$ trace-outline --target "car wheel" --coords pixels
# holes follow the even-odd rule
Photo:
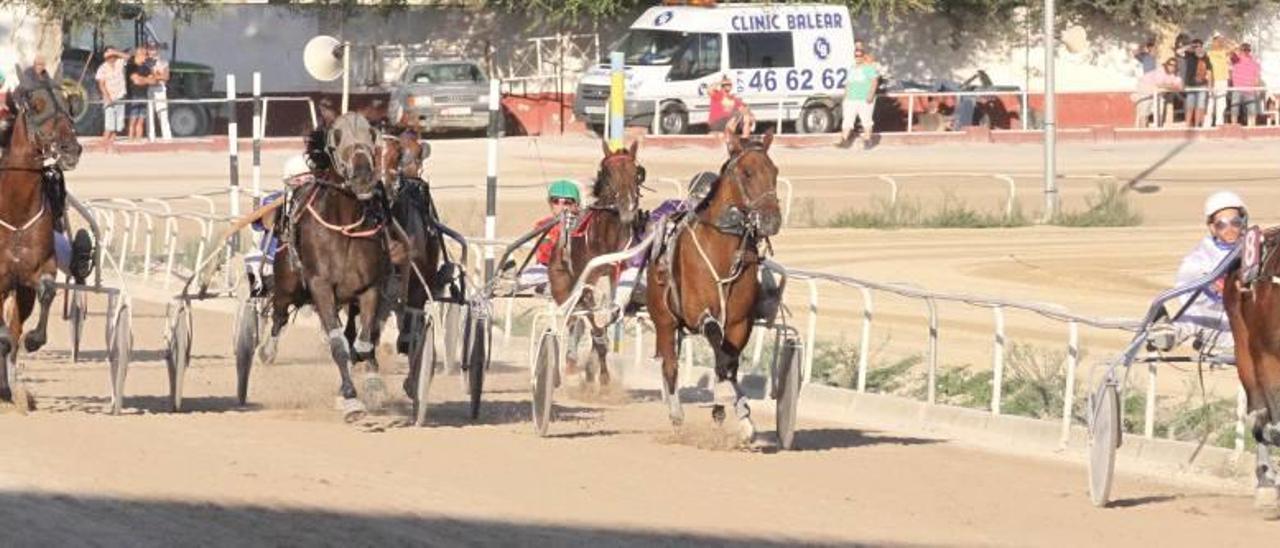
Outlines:
[[[835,126],[834,116],[831,110],[824,105],[818,104],[807,106],[802,112],[801,117],[797,124],[799,132],[808,134],[825,133],[831,132]]]
[[[676,135],[686,133],[688,129],[688,116],[683,107],[676,105],[670,105],[663,109],[659,123],[661,134],[669,134]]]
[[[199,105],[170,104],[168,110],[171,130],[174,137],[187,137],[204,136],[209,132],[209,117],[204,108]]]

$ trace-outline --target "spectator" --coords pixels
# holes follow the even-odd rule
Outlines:
[[[147,58],[146,62],[155,81],[148,87],[148,96],[155,101],[155,114],[158,119],[162,136],[167,140],[172,137],[167,108],[167,83],[170,78],[170,70],[168,62],[160,58],[157,44],[153,42],[146,45]]]
[[[1183,58],[1182,76],[1185,90],[1187,89],[1185,105],[1187,127],[1192,128],[1201,126],[1206,122],[1205,117],[1208,96],[1207,89],[1211,84],[1211,76],[1212,70],[1209,59],[1204,48],[1202,40],[1194,39],[1186,49]]]
[[[1261,67],[1252,54],[1251,44],[1243,42],[1232,55],[1232,67],[1231,71],[1232,87],[1239,88],[1248,88],[1261,87]],[[1261,93],[1257,90],[1241,90],[1232,92],[1232,102],[1233,117],[1239,122],[1242,110],[1245,122],[1250,127],[1255,126],[1259,112]]]
[[[137,47],[132,50],[132,54],[125,66],[126,85],[128,99],[132,101],[146,101],[149,87],[155,81],[151,73],[151,69],[147,64],[147,57],[146,50],[142,47]],[[128,126],[128,138],[133,139],[143,138],[145,125],[147,119],[147,106],[145,102],[130,102],[126,107],[126,114]]]
[[[1162,70],[1152,70],[1139,79],[1137,90],[1131,97],[1137,109],[1137,118],[1140,127],[1148,127],[1148,118],[1154,117],[1156,126],[1161,126],[1161,113],[1155,109],[1158,94],[1165,104],[1172,105],[1172,93],[1168,92],[1181,90],[1183,86],[1183,80],[1177,76],[1177,59],[1170,58],[1165,61]]]
[[[1141,66],[1141,74],[1146,74],[1158,69],[1155,54],[1155,44],[1154,40],[1149,40],[1137,48],[1134,53],[1134,57]]]
[[[103,55],[104,60],[95,73],[95,78],[100,96],[103,102],[104,124],[103,137],[104,143],[110,145],[114,140],[118,132],[125,131],[125,116],[124,105],[117,102],[126,96],[127,88],[125,80],[125,66],[124,59],[126,55],[112,46],[106,46]]]
[[[749,137],[756,124],[754,116],[742,100],[733,94],[733,82],[726,73],[721,79],[718,85],[709,90],[710,108],[708,123],[711,132],[722,132],[726,134],[739,133],[744,137]]]
[[[855,65],[850,69],[845,97],[842,103],[841,131],[844,136],[840,146],[845,147],[851,146],[855,140],[854,132],[856,122],[860,119],[862,127],[861,136],[865,137],[865,149],[871,149],[879,139],[872,136],[874,125],[873,115],[877,89],[880,79],[879,73],[873,60],[864,47],[855,43]]]
[[[1226,114],[1230,74],[1229,73],[1230,65],[1229,60],[1232,49],[1227,40],[1219,33],[1214,33],[1207,56],[1209,60],[1212,78],[1211,116],[1206,120],[1205,127],[1220,125],[1225,123],[1224,115]]]

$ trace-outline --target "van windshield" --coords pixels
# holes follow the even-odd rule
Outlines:
[[[673,56],[685,40],[687,34],[681,32],[645,29],[633,29],[625,34],[609,51],[620,51],[624,53],[624,62],[628,65],[666,65],[671,64]],[[607,64],[609,58],[605,57],[602,62]]]

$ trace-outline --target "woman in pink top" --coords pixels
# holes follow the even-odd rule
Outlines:
[[[1261,87],[1261,68],[1258,62],[1251,56],[1251,44],[1244,43],[1233,53],[1231,73],[1232,87],[1239,88]],[[1259,99],[1261,95],[1258,90],[1232,91],[1232,113],[1238,115],[1240,110],[1244,110],[1244,116],[1248,126],[1254,126],[1259,112]]]

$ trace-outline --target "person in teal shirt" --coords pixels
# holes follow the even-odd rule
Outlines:
[[[855,63],[849,72],[845,97],[842,103],[842,111],[841,130],[843,137],[840,145],[845,147],[852,146],[857,137],[863,137],[865,148],[870,149],[877,140],[871,137],[874,126],[873,116],[876,94],[880,79],[879,71],[862,41],[856,41],[855,46]],[[855,137],[854,132],[856,124],[860,119],[863,131]]]

